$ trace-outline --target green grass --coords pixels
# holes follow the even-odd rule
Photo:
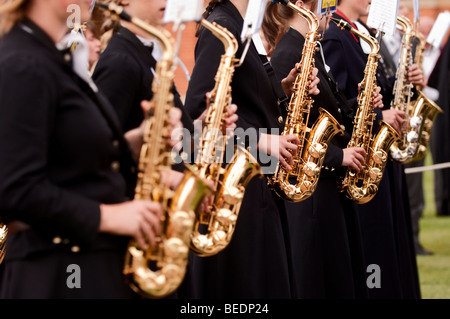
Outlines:
[[[417,256],[422,299],[450,299],[450,217],[437,217],[434,199],[434,186],[433,181],[434,171],[427,171],[423,173],[425,204],[423,216],[420,221],[420,231],[419,235],[422,245],[435,253],[430,256]],[[425,165],[432,165],[432,160],[430,154],[428,153],[425,159]]]

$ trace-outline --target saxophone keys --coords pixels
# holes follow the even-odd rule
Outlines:
[[[422,116],[413,116],[412,118],[411,116],[409,123],[410,121],[410,127],[414,129],[419,128],[422,122]]]
[[[326,151],[326,147],[325,147],[320,143],[314,143],[309,147],[309,151],[308,149],[310,155],[315,158],[319,158],[325,155]]]
[[[419,138],[419,134],[415,131],[410,131],[409,133],[408,131],[407,137],[407,141],[410,143],[415,143],[417,142]]]
[[[164,244],[164,252],[165,256],[172,258],[178,258],[181,256],[185,256],[187,255],[189,250],[188,248],[180,238],[173,237],[168,239],[167,239],[165,243]]]
[[[300,186],[300,189],[302,193],[303,193],[311,189],[312,185],[313,184],[309,181],[303,181]]]
[[[223,196],[224,201],[230,204],[234,205],[238,203],[243,200],[243,195],[244,191],[241,190],[237,187],[234,187],[227,189],[227,191],[224,191]]]
[[[229,225],[236,222],[237,218],[235,214],[229,209],[225,208],[222,208],[217,211],[217,215],[216,217],[220,224],[223,225]]]
[[[213,246],[212,245],[213,243],[211,238],[208,238],[206,235],[202,234],[197,234],[196,236],[192,237],[192,242],[194,246],[202,250],[203,250],[207,247]]]
[[[171,222],[172,230],[177,233],[183,233],[187,230],[193,227],[194,220],[194,216],[184,211],[178,211],[173,213],[171,217],[170,216]]]
[[[226,242],[226,238],[227,236],[225,232],[221,230],[218,230],[213,232],[213,242],[215,243],[219,243]]]
[[[382,150],[375,151],[372,157],[375,163],[378,164],[382,164],[386,162],[387,160],[387,154],[386,152]]]
[[[176,281],[180,278],[184,278],[184,270],[179,266],[175,264],[166,264],[162,269],[162,274],[158,276],[157,277],[157,284],[163,287],[165,286],[167,281],[168,282]]]
[[[376,181],[380,180],[381,179],[383,174],[381,170],[377,167],[373,167],[368,170],[368,173],[371,180]]]
[[[305,174],[309,177],[315,177],[319,175],[320,173],[320,169],[317,165],[317,164],[312,162],[308,162],[303,166],[303,170]]]

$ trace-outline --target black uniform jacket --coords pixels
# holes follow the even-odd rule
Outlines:
[[[0,46],[0,216],[8,222],[16,220],[27,224],[29,229],[8,235],[7,259],[19,258],[33,252],[56,248],[52,240],[56,236],[60,236],[65,244],[78,244],[84,249],[96,249],[108,247],[124,247],[126,239],[98,233],[100,218],[100,203],[118,203],[126,200],[126,182],[121,172],[130,169],[133,162],[112,107],[105,99],[93,92],[89,86],[71,70],[71,53],[58,51],[50,38],[31,21],[26,20],[14,27],[12,31],[4,37]]]
[[[152,55],[152,47],[145,46],[132,32],[122,26],[119,31],[114,34],[104,52],[102,53],[93,73],[93,79],[101,92],[108,98],[116,110],[124,132],[139,126],[144,118],[144,116],[141,106],[141,100],[151,100],[153,96],[153,91],[152,87],[156,65],[156,61]],[[191,133],[193,130],[193,122],[190,117],[184,109],[179,93],[174,85],[172,92],[174,96],[174,105],[182,110],[182,123]]]

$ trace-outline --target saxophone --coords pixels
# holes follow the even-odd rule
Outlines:
[[[5,256],[6,252],[6,242],[7,238],[8,230],[7,226],[0,220],[0,265],[3,260]]]
[[[391,108],[404,111],[406,117],[402,127],[402,133],[399,140],[393,143],[390,150],[390,154],[393,160],[402,163],[408,163],[420,159],[419,150],[421,154],[425,155],[426,146],[421,146],[422,144],[428,144],[430,132],[434,119],[442,110],[433,102],[425,97],[420,88],[416,88],[418,92],[418,98],[412,102],[413,91],[414,85],[407,80],[407,73],[409,66],[413,65],[414,59],[412,49],[412,41],[414,38],[413,29],[413,25],[407,17],[398,16],[397,21],[404,33],[401,45],[399,60],[393,92],[394,97],[391,103]],[[420,45],[416,50],[416,61],[421,63],[422,55]]]
[[[120,6],[110,3],[106,8],[112,13],[125,20],[133,23],[160,41],[163,49],[163,56],[158,62],[156,68],[156,75],[152,85],[154,110],[153,116],[146,120],[142,147],[139,160],[138,177],[135,189],[135,199],[149,200],[161,203],[164,212],[161,221],[161,233],[156,239],[156,245],[144,251],[139,246],[135,240],[131,240],[127,248],[125,259],[124,274],[133,290],[146,297],[164,297],[175,291],[179,286],[184,278],[188,261],[189,241],[195,218],[195,213],[206,196],[210,195],[212,190],[203,180],[191,178],[180,185],[175,192],[162,182],[162,173],[170,171],[172,163],[172,156],[168,141],[171,137],[168,126],[170,110],[174,107],[172,90],[174,74],[174,52],[172,39],[167,31],[161,31],[137,18],[129,16]]]
[[[375,136],[372,136],[372,129],[376,114],[373,111],[373,99],[375,90],[377,85],[376,78],[379,55],[379,44],[376,39],[357,30],[352,27],[344,20],[339,20],[332,17],[332,21],[336,23],[340,28],[350,31],[364,40],[369,44],[371,49],[365,69],[364,73],[364,77],[361,83],[361,90],[357,98],[358,108],[355,114],[353,132],[347,147],[363,147],[367,154],[366,161],[361,172],[356,172],[349,168],[347,170],[341,185],[342,190],[346,192],[347,197],[359,204],[363,204],[369,202],[376,194],[385,169],[388,158],[388,151],[394,141],[399,138],[397,132],[386,122],[380,120],[380,126]]]
[[[200,256],[211,256],[221,251],[228,245],[232,238],[238,217],[246,186],[251,179],[260,174],[260,166],[252,155],[245,149],[239,146],[235,147],[234,155],[229,164],[222,168],[223,160],[227,143],[227,137],[222,134],[223,124],[227,116],[227,108],[231,102],[231,89],[230,85],[236,64],[239,60],[234,57],[238,47],[237,41],[231,32],[217,24],[202,19],[201,24],[213,33],[224,44],[225,52],[221,57],[220,64],[215,76],[215,86],[211,92],[210,104],[207,110],[205,122],[201,136],[195,163],[186,173],[185,177],[186,181],[193,176],[197,176],[214,184],[215,194],[212,206],[210,211],[204,211],[197,214],[190,244],[191,250]]]
[[[281,2],[296,11],[306,19],[310,30],[306,36],[299,68],[302,71],[298,73],[294,83],[294,92],[290,99],[286,121],[282,135],[296,134],[300,142],[293,166],[290,171],[284,168],[278,163],[274,174],[269,180],[269,185],[278,196],[289,202],[299,202],[306,199],[312,195],[316,189],[329,141],[338,133],[342,135],[344,132],[336,119],[326,110],[319,108],[320,115],[310,129],[308,125],[310,111],[313,105],[313,100],[308,93],[312,74],[315,64],[314,55],[317,43],[319,23],[315,15],[311,11],[295,5],[288,1]]]
[[[419,141],[419,146],[416,154],[411,160],[411,162],[418,161],[424,158],[428,147],[431,136],[431,133],[435,118],[438,114],[443,113],[443,110],[432,100],[427,97],[423,92],[419,86],[415,86],[418,93],[418,97],[413,103],[415,104],[414,108],[428,110],[424,119]],[[425,40],[424,35],[417,31],[413,33],[418,42],[416,48],[414,58],[415,63],[422,67],[423,60],[425,47]]]

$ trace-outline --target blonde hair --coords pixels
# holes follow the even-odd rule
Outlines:
[[[0,0],[0,38],[10,31],[10,30],[17,22],[22,20],[25,15],[25,11],[26,7],[31,0]]]
[[[269,1],[266,7],[265,13],[263,19],[262,27],[262,31],[266,40],[268,47],[268,55],[270,56],[273,52],[277,44],[286,31],[289,29],[288,20],[298,13],[287,6]],[[311,3],[313,8],[317,6],[317,0],[303,0],[304,3]],[[288,0],[294,4],[298,1],[296,0]]]

